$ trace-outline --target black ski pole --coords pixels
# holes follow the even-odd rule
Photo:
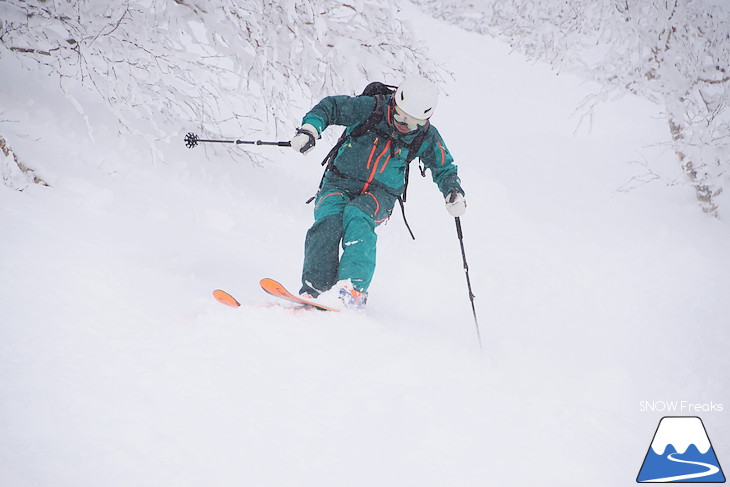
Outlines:
[[[189,133],[184,137],[185,145],[189,148],[194,148],[200,143],[229,143],[238,145],[239,144],[262,145],[272,146],[289,147],[291,146],[290,141],[263,141],[259,140],[255,141],[238,140],[220,140],[200,139],[195,133]]]
[[[469,271],[464,248],[462,227],[461,226],[460,217],[455,217],[455,222],[463,260],[463,265],[466,277],[468,291],[476,329],[477,336],[480,348],[480,350],[483,349],[480,331],[474,301],[475,295],[473,294],[470,280]]]

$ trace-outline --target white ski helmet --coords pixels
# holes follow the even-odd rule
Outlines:
[[[438,101],[438,91],[435,85],[427,79],[421,76],[414,76],[406,79],[399,85],[394,95],[395,104],[407,114],[412,117],[419,119],[427,119],[431,117]]]

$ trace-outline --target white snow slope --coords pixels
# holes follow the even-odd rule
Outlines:
[[[704,216],[679,173],[674,155],[662,143],[669,136],[656,108],[636,97],[610,101],[597,108],[591,125],[579,125],[578,104],[597,87],[523,59],[499,43],[416,14],[413,21],[437,60],[454,72],[433,120],[457,159],[469,205],[462,224],[485,351],[479,352],[455,228],[433,183],[412,171],[407,212],[417,240],[411,242],[398,213],[380,229],[379,264],[366,313],[295,312],[260,291],[257,280],[270,276],[297,290],[304,234],[311,222],[311,207],[303,203],[317,189],[326,143],[306,158],[280,148],[253,148],[273,157],[263,168],[237,163],[208,146],[187,150],[181,140],[188,127],[156,146],[166,162],[154,161],[147,146],[119,135],[110,115],[88,95],[64,98],[53,79],[20,68],[10,55],[3,55],[0,130],[19,157],[52,185],[17,191],[0,188],[0,486],[66,486],[612,486],[633,484],[662,412],[640,412],[640,401],[678,400],[729,405],[730,229],[727,221]],[[675,411],[702,416],[721,462],[730,463],[730,431],[725,411]],[[238,310],[221,306],[210,295],[215,288],[227,289],[244,303]]]

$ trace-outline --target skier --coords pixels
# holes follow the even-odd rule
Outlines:
[[[364,125],[371,115],[377,113],[378,101],[375,96],[330,96],[323,99],[303,117],[302,125],[291,140],[291,148],[303,154],[310,152],[323,131],[330,125],[346,126],[345,139],[328,167],[315,200],[313,224],[306,235],[300,296],[314,298],[336,286],[346,307],[361,308],[365,306],[376,263],[376,227],[389,218],[398,199],[404,192],[407,165],[414,156],[419,157],[425,167],[431,170],[433,180],[445,198],[447,211],[455,218],[463,215],[467,206],[453,159],[438,131],[429,121],[437,102],[438,94],[436,86],[422,76],[406,78],[393,93],[382,98],[382,119],[368,122],[372,127],[363,134],[353,133],[358,126]],[[413,145],[415,140],[420,141],[420,148]],[[408,158],[409,150],[415,153]]]

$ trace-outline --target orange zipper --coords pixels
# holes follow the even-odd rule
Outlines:
[[[365,184],[361,193],[365,193],[375,176],[378,166],[378,164],[383,155],[389,150],[391,142],[392,141],[388,140],[383,150],[376,159],[369,177]],[[367,167],[370,168],[370,159]],[[371,153],[371,158],[374,151],[374,149]],[[388,156],[387,160],[391,156]],[[378,138],[376,138],[377,143]]]
[[[445,150],[440,141],[436,143],[437,144],[441,151],[442,159],[441,165],[444,165],[445,163]]]
[[[374,154],[376,150],[379,139],[377,136],[374,140],[373,146],[367,162],[366,168],[370,170],[370,165]]]
[[[390,153],[384,162],[384,163],[382,167],[379,172],[380,173],[382,174],[386,168],[391,157],[390,155]],[[397,154],[401,153],[401,149],[399,149],[395,151],[394,155]]]

